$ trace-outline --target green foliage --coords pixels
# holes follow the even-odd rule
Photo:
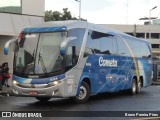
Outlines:
[[[58,11],[51,11],[53,10],[45,11],[44,21],[45,19],[46,23],[48,21],[54,21],[67,20],[77,20],[77,18],[72,16],[70,11],[68,11],[68,8],[63,8],[63,12],[62,13]]]

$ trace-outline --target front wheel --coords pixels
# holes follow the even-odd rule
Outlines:
[[[42,102],[45,102],[51,99],[50,97],[36,97],[36,99]]]
[[[79,103],[84,103],[89,99],[90,95],[90,89],[89,85],[85,82],[82,82],[81,87],[80,85],[80,90],[79,95],[76,96],[72,98],[74,102]]]

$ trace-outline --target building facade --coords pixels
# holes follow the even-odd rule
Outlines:
[[[44,17],[44,12],[45,0],[0,0],[0,22],[0,66],[3,62],[7,62],[9,63],[10,73],[12,73],[13,67],[12,69],[13,64],[12,59],[13,61],[13,57],[12,46],[9,51],[10,51],[8,56],[4,55],[3,51],[5,43],[9,40],[14,38],[17,37],[22,29],[28,26],[30,26],[34,24],[38,24],[44,22],[43,15]]]

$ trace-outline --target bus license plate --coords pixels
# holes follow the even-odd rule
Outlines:
[[[38,95],[38,92],[36,91],[29,91],[29,95]]]

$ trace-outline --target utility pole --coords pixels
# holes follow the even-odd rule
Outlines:
[[[149,39],[151,39],[151,11],[157,8],[157,6],[153,7],[149,12]]]
[[[78,2],[79,2],[79,20],[81,20],[81,0],[74,0]]]

